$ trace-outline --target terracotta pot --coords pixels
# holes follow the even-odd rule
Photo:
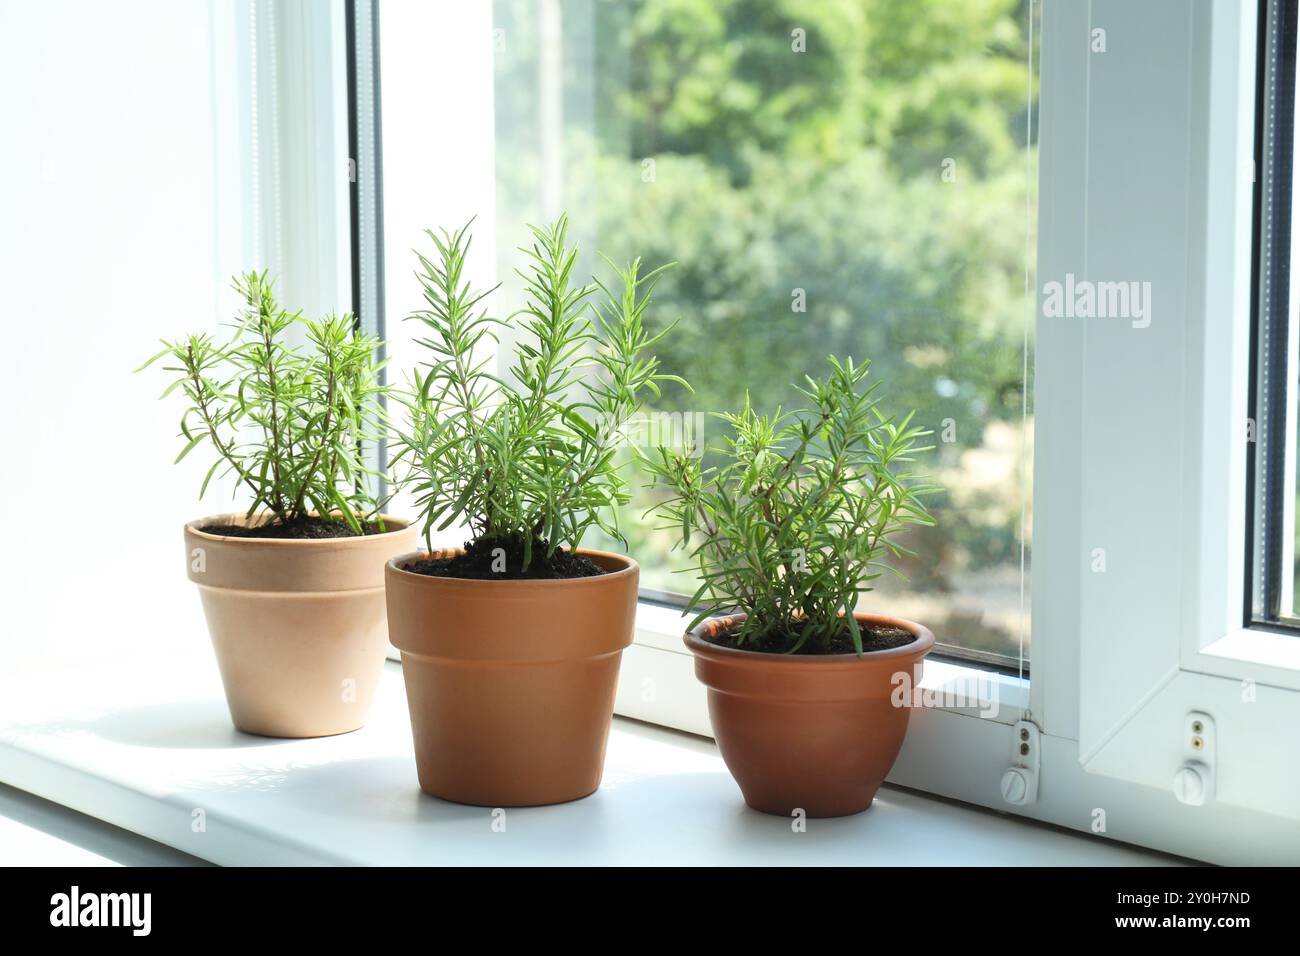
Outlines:
[[[233,722],[243,732],[276,737],[316,737],[350,732],[364,725],[388,648],[382,577],[385,560],[415,545],[417,528],[385,515],[387,533],[355,537],[308,540],[230,537],[210,534],[197,529],[212,524],[248,525],[243,514],[212,516],[185,525],[188,575],[198,586]]]
[[[746,619],[743,614],[706,620],[684,637],[695,658],[696,675],[707,687],[708,708],[717,745],[747,804],[754,809],[787,817],[800,808],[810,817],[844,816],[866,810],[894,763],[904,739],[911,707],[894,706],[894,674],[907,673],[913,687],[921,676],[921,660],[933,647],[934,637],[926,627],[902,619],[858,613],[859,622],[891,625],[911,631],[918,639],[902,647],[858,655],[794,656],[730,649],[707,640]]]
[[[559,803],[585,797],[597,789],[602,773],[622,651],[632,642],[639,576],[639,566],[628,557],[596,551],[579,551],[610,573],[593,577],[553,580],[476,580],[427,576],[403,570],[411,562],[429,557],[427,553],[407,554],[387,562],[386,577],[390,639],[401,650],[420,788],[433,796],[461,803],[497,807]],[[447,557],[456,551],[435,551],[432,557]]]

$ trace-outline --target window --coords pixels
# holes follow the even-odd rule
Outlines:
[[[383,6],[383,99],[387,209],[411,202],[390,183],[391,163],[418,162],[419,175],[447,176],[479,198],[476,244],[495,244],[495,257],[480,253],[480,268],[504,284],[495,305],[499,315],[515,309],[520,285],[512,282],[525,225],[568,211],[586,259],[579,269],[601,275],[599,251],[621,262],[640,254],[650,266],[676,261],[658,287],[652,320],[679,325],[659,351],[668,371],[685,376],[696,392],[666,391],[639,440],[700,446],[720,437],[713,413],[738,407],[748,393],[761,412],[791,405],[805,373],[819,374],[829,353],[870,359],[894,409],[916,411],[934,432],[936,449],[925,463],[944,490],[930,501],[938,526],[916,530],[904,541],[917,555],[861,604],[928,622],[941,641],[982,658],[1021,667],[1028,638],[1032,345],[1037,7],[1027,0],[901,4],[887,0],[785,3],[768,0],[540,0],[496,0],[488,16],[442,10],[436,24],[447,57],[490,48],[490,70],[467,58],[454,77],[456,103],[437,100],[468,124],[439,119],[446,136],[417,148],[435,87],[425,55],[407,47],[427,14],[403,5]],[[673,533],[644,515],[655,493],[641,488],[620,518],[648,596],[671,602],[695,589],[688,559]],[[409,285],[410,247],[420,242],[419,228],[455,224],[431,202],[420,219],[388,226],[390,273]],[[419,73],[402,66],[407,56],[422,64]]]
[[[658,319],[682,321],[666,357],[700,389],[689,404],[671,394],[656,411],[695,414],[735,405],[746,387],[767,408],[787,400],[790,381],[834,350],[872,358],[896,401],[916,408],[936,432],[935,472],[949,493],[935,504],[943,536],[922,542],[909,584],[867,598],[926,621],[963,661],[930,660],[925,677],[946,694],[991,691],[995,700],[916,709],[892,782],[1097,833],[1128,841],[1228,863],[1294,858],[1300,766],[1274,759],[1300,715],[1300,640],[1242,624],[1255,592],[1250,527],[1268,517],[1275,570],[1295,560],[1286,533],[1298,511],[1277,489],[1251,516],[1243,422],[1260,415],[1258,454],[1288,455],[1277,403],[1251,410],[1253,218],[1251,160],[1267,183],[1271,167],[1254,151],[1261,44],[1259,12],[1280,24],[1279,3],[1130,0],[901,4],[870,0],[827,3],[551,0],[442,5],[381,0],[379,22],[386,330],[397,375],[419,358],[399,319],[419,306],[409,251],[429,226],[476,220],[475,285],[508,281],[493,306],[499,315],[513,308],[509,278],[524,224],[567,210],[594,271],[597,252],[679,262],[658,299]],[[624,654],[617,712],[708,734],[703,695],[680,648],[680,616],[647,600],[638,611],[638,642]],[[1150,284],[1141,322],[1052,314],[1037,297],[1071,281]],[[1219,772],[1205,805],[1185,810],[1173,797],[1191,714],[1209,714],[1217,729]],[[1042,783],[1034,806],[1009,807],[998,786],[1025,719],[1041,733]],[[652,598],[686,590],[672,573],[679,558],[634,509],[624,520]],[[1298,364],[1255,364],[1254,370],[1292,378]],[[1281,343],[1295,349],[1288,287]],[[1273,483],[1295,496],[1294,465]]]

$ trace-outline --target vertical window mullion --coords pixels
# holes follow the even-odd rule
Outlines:
[[[1256,621],[1277,621],[1292,610],[1281,606],[1284,576],[1290,574],[1293,556],[1284,553],[1284,522],[1293,509],[1281,506],[1287,495],[1295,496],[1295,487],[1287,487],[1287,470],[1289,372],[1287,365],[1290,331],[1292,194],[1296,67],[1296,0],[1265,0],[1260,103],[1260,166],[1257,229],[1258,235],[1258,272],[1252,400],[1255,446],[1253,460],[1254,495],[1252,520],[1253,560],[1250,617]]]
[[[381,108],[380,103],[378,5],[376,0],[347,0],[345,6],[348,106],[349,190],[351,229],[351,263],[352,309],[357,331],[376,336],[383,342],[385,338]],[[376,495],[382,501],[386,493],[387,448],[379,441],[368,458],[378,474]],[[381,381],[386,380],[386,370],[381,368]],[[382,343],[380,360],[385,358]]]

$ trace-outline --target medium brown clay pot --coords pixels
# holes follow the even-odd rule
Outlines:
[[[386,577],[390,639],[401,650],[420,788],[433,796],[466,804],[499,807],[559,803],[590,795],[600,783],[622,652],[632,641],[639,579],[639,566],[626,556],[581,549],[581,553],[609,572],[600,576],[554,580],[476,580],[429,576],[402,570],[409,563],[431,556],[426,553],[407,554],[387,562]],[[454,555],[452,550],[433,552],[434,558]]]
[[[897,648],[858,655],[793,656],[724,648],[708,640],[745,620],[743,613],[704,621],[684,637],[694,656],[697,677],[707,686],[708,709],[717,745],[747,804],[758,811],[788,816],[800,808],[810,817],[844,816],[866,810],[895,761],[905,735],[911,707],[894,706],[894,674],[906,672],[913,687],[921,675],[921,661],[934,645],[933,633],[921,625],[889,617],[858,613],[857,621],[902,627],[916,635],[916,641]]]
[[[184,526],[189,579],[197,583],[234,725],[245,732],[274,737],[318,737],[354,731],[364,725],[387,650],[383,578],[384,561],[414,545],[418,529],[386,515],[383,520],[391,530],[381,534],[331,539],[283,539],[230,537],[205,533],[198,528],[216,524],[247,525],[244,514],[207,517]]]

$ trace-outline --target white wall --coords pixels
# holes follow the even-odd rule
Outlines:
[[[137,0],[107,6],[87,2],[0,0],[0,88],[4,103],[0,160],[0,253],[12,329],[26,341],[22,350],[6,350],[5,438],[23,437],[22,454],[59,447],[75,427],[82,438],[107,449],[134,436],[101,426],[126,424],[115,413],[139,409],[136,382],[122,379],[155,337],[207,322],[219,303],[218,208],[212,123],[214,88],[208,3]],[[32,489],[36,500],[55,502],[47,481],[73,477],[25,470],[6,476],[6,490]]]
[[[197,598],[185,581],[181,527],[186,520],[230,508],[229,486],[196,500],[205,465],[202,454],[174,467],[181,400],[157,401],[167,376],[155,368],[134,376],[131,371],[159,348],[158,338],[217,328],[235,306],[227,277],[242,269],[275,262],[252,262],[258,225],[249,220],[246,104],[251,82],[247,30],[255,6],[212,0],[41,0],[0,0],[0,266],[8,346],[0,350],[0,439],[5,466],[0,472],[0,499],[5,503],[0,563],[5,611],[0,617],[0,685],[22,679],[21,657],[38,660],[52,654],[131,655],[139,653],[138,632],[163,626],[173,614],[178,645],[204,641]]]

